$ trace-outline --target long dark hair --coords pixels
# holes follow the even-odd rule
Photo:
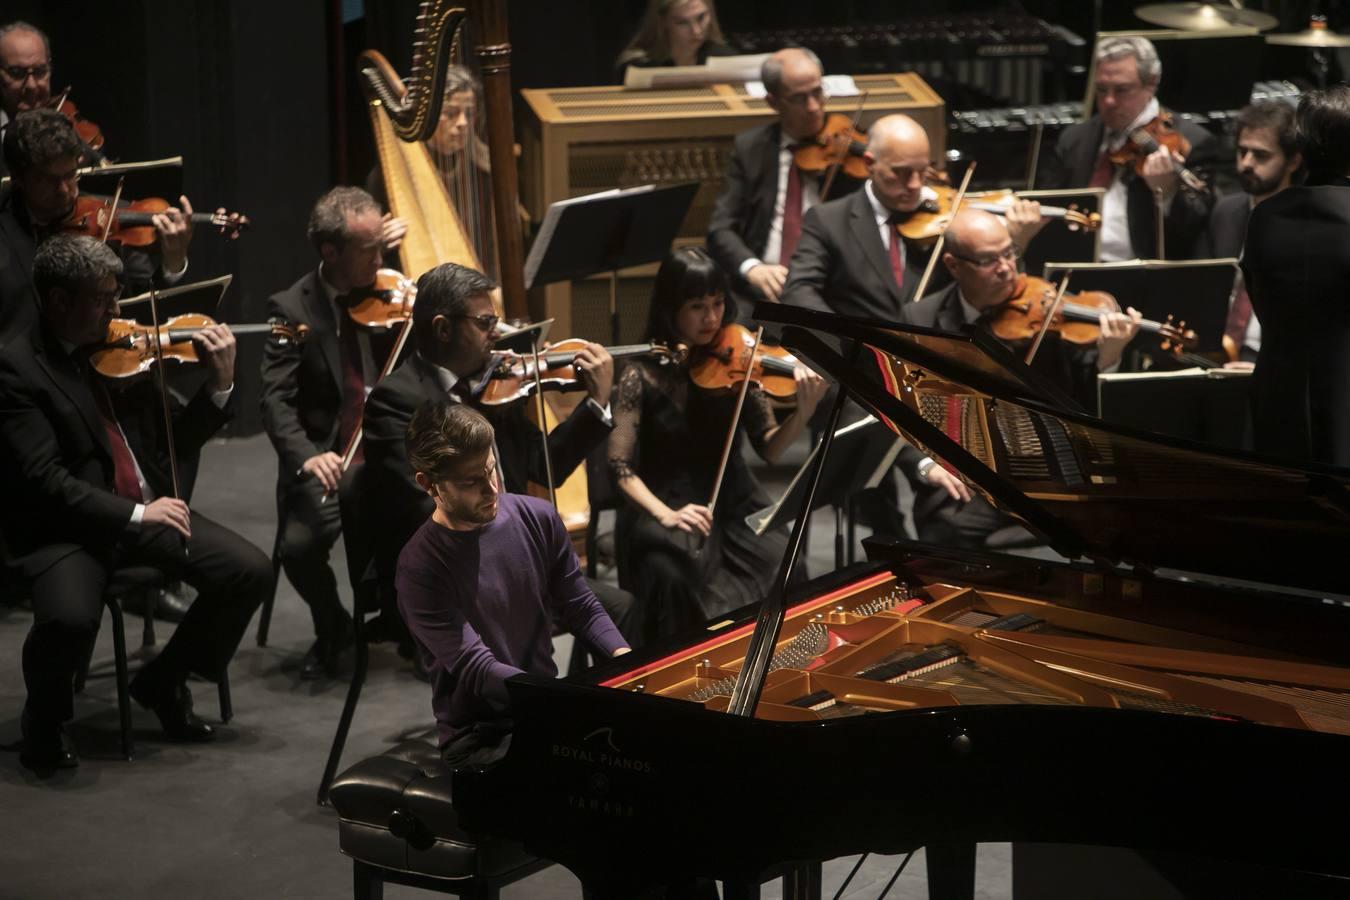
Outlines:
[[[649,311],[646,340],[672,342],[679,340],[675,322],[680,309],[687,300],[720,293],[725,299],[723,322],[735,321],[737,314],[735,301],[728,291],[728,280],[725,273],[703,247],[692,246],[672,251],[661,264],[657,274]]]

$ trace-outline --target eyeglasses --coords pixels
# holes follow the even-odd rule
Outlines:
[[[805,107],[812,98],[822,105],[828,98],[828,94],[823,85],[819,85],[812,90],[794,93],[781,97],[782,103],[797,107]]]
[[[0,67],[0,72],[9,80],[16,83],[21,83],[27,80],[30,76],[36,81],[42,81],[49,77],[51,72],[51,64],[42,64],[28,67],[14,66]]]
[[[1021,255],[1015,246],[1010,246],[997,255],[980,258],[974,258],[962,256],[960,254],[952,253],[954,257],[977,269],[988,270],[995,268],[1001,262],[1007,262],[1015,267]]]
[[[500,317],[494,314],[485,314],[474,316],[463,314],[455,315],[452,318],[470,320],[474,322],[485,332],[491,332],[496,326],[500,320]]]

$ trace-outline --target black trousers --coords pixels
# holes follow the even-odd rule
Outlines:
[[[111,555],[97,556],[79,547],[33,579],[29,586],[35,620],[23,647],[23,667],[30,715],[47,722],[64,722],[73,716],[73,677],[89,655],[101,623],[104,591],[115,568],[145,564],[159,569],[172,580],[186,581],[199,593],[159,656],[149,666],[157,678],[182,680],[191,672],[215,682],[225,670],[257,608],[272,588],[271,562],[260,550],[239,535],[193,511],[186,556],[179,533],[165,526],[149,526],[131,533]]]
[[[279,510],[284,522],[279,551],[282,569],[310,611],[316,637],[326,639],[336,636],[344,626],[347,615],[338,593],[337,580],[329,563],[331,551],[341,533],[341,518],[339,501],[336,494],[323,503],[323,490],[316,478],[279,488]]]

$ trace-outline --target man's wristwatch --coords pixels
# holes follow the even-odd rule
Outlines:
[[[925,458],[918,463],[916,473],[920,481],[927,482],[929,474],[936,464],[936,460],[929,458]]]

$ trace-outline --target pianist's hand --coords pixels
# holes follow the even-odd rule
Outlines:
[[[926,481],[945,490],[949,496],[962,503],[968,502],[973,498],[969,487],[962,480],[951,473],[940,464],[934,464],[927,470]]]
[[[695,504],[687,504],[677,510],[671,510],[659,519],[661,525],[669,529],[678,529],[692,534],[696,533],[706,537],[710,532],[712,520],[711,513],[706,506]]]
[[[782,265],[760,264],[750,269],[746,274],[746,278],[752,286],[756,289],[767,299],[771,301],[779,301],[788,275],[788,269]]]

